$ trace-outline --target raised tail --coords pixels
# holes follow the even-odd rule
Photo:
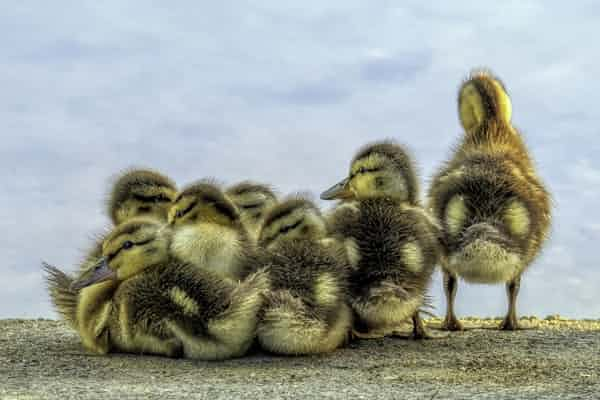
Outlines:
[[[77,322],[76,313],[78,297],[78,291],[70,287],[74,280],[74,279],[57,268],[49,264],[42,262],[43,268],[46,274],[46,283],[49,294],[54,307],[64,321],[65,320],[73,329],[77,329]]]
[[[336,307],[336,317],[333,323],[328,323],[325,319],[320,317],[318,311],[311,308],[299,298],[294,296],[287,289],[268,293],[265,308],[258,328],[257,337],[262,347],[269,351],[280,354],[294,355],[324,353],[332,351],[344,343],[352,324],[352,318],[350,308],[343,303]]]
[[[406,321],[417,311],[423,311],[423,307],[426,297],[422,291],[400,285],[392,281],[383,281],[376,286],[372,287],[363,295],[352,298],[352,307],[360,320],[365,325],[370,329],[385,329],[389,327],[396,327]]]

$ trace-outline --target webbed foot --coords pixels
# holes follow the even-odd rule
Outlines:
[[[446,317],[441,326],[442,331],[443,330],[450,331],[462,331],[465,329],[464,328],[461,322],[454,316],[446,316]]]
[[[499,326],[499,330],[509,331],[513,331],[521,329],[515,316],[506,316]]]

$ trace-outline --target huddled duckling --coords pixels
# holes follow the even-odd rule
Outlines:
[[[427,214],[419,204],[417,179],[412,159],[403,147],[391,141],[385,141],[367,145],[358,152],[351,163],[348,177],[321,194],[323,200],[340,199],[340,203],[333,211],[329,218],[330,231],[354,243],[348,247],[355,264],[354,270],[350,278],[351,304],[357,317],[354,335],[360,338],[380,337],[395,332],[402,323],[412,318],[414,338],[429,338],[419,313],[426,302],[426,294],[439,254],[438,228],[432,217]]]
[[[142,216],[151,216],[166,221],[168,212],[175,197],[177,190],[175,183],[168,177],[156,171],[145,169],[130,169],[121,174],[115,182],[109,195],[107,202],[107,212],[115,226],[120,224],[133,217]]]
[[[458,99],[459,115],[465,134],[451,159],[441,169],[434,179],[429,192],[429,206],[435,215],[442,223],[447,256],[443,264],[445,293],[447,300],[447,310],[443,328],[450,330],[461,330],[462,326],[456,317],[454,307],[458,275],[468,282],[483,283],[506,283],[509,305],[507,314],[499,328],[505,330],[514,330],[518,328],[516,312],[516,300],[520,285],[521,275],[537,255],[548,233],[551,220],[550,195],[537,175],[520,133],[511,123],[512,106],[504,85],[488,71],[475,71],[460,87]]]
[[[265,250],[271,285],[271,290],[267,296],[257,331],[257,338],[263,348],[274,353],[292,355],[323,353],[332,351],[344,344],[348,338],[352,325],[352,311],[348,305],[347,276],[350,268],[343,245],[335,240],[326,236],[326,223],[317,207],[309,200],[299,197],[295,197],[286,200],[272,208],[267,214],[259,236],[259,246]]]
[[[227,189],[226,193],[236,206],[240,212],[243,221],[250,236],[255,242],[258,238],[258,234],[266,213],[268,209],[277,203],[277,197],[274,191],[269,186],[251,181],[243,181],[232,186]]]
[[[78,329],[85,347],[101,354],[109,352],[125,352],[185,357],[212,360],[242,356],[254,341],[258,313],[263,303],[263,295],[269,286],[268,275],[262,271],[255,273],[242,282],[233,282],[214,273],[177,260],[171,253],[172,230],[160,221],[142,217],[131,219],[115,228],[108,236],[102,245],[102,256],[91,275],[73,282],[73,288],[79,291],[77,302]]]
[[[131,218],[141,216],[147,216],[166,221],[167,213],[176,194],[176,185],[170,178],[156,171],[145,169],[129,169],[119,175],[112,185],[107,200],[107,214],[115,226]],[[50,266],[46,266],[46,280],[51,299],[58,314],[72,327],[77,327],[76,312],[77,291],[71,287],[72,281],[89,275],[101,256],[102,250],[103,235],[99,235],[93,242],[92,246],[85,254],[76,272],[76,278]]]
[[[239,279],[254,251],[254,246],[247,232],[237,208],[216,183],[206,180],[189,185],[176,196],[168,217],[169,224],[174,228],[174,234],[172,249],[173,254],[183,261],[190,263],[232,279]]]

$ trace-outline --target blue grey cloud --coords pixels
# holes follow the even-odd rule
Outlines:
[[[419,73],[424,73],[426,68],[430,66],[432,62],[432,58],[429,52],[413,53],[408,53],[391,56],[385,55],[378,55],[366,62],[362,68],[362,74],[363,78],[369,81],[385,83],[398,84],[407,81],[414,80]]]
[[[0,44],[4,53],[0,68],[0,180],[4,194],[0,198],[0,246],[4,263],[0,285],[0,316],[54,316],[45,293],[39,265],[43,259],[68,268],[75,265],[92,234],[107,225],[103,200],[113,174],[133,164],[163,170],[181,185],[207,175],[228,183],[248,178],[270,182],[284,193],[301,190],[318,192],[345,174],[352,153],[367,141],[391,137],[409,145],[418,160],[424,187],[460,136],[455,100],[458,85],[472,67],[489,66],[503,78],[513,99],[513,121],[522,131],[541,174],[553,192],[555,202],[553,234],[544,252],[526,274],[518,307],[522,313],[599,317],[600,303],[597,287],[600,277],[594,245],[600,241],[600,163],[599,118],[591,106],[600,102],[597,74],[600,59],[592,52],[599,30],[593,2],[511,2],[495,7],[464,1],[431,6],[418,1],[384,5],[352,1],[304,2],[300,8],[284,3],[197,5],[194,1],[167,6],[142,2],[106,2],[66,4],[0,4]],[[457,310],[462,314],[502,315],[506,300],[501,286],[460,285]],[[444,312],[439,276],[431,291],[438,312]]]

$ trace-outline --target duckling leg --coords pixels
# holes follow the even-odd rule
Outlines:
[[[506,284],[506,288],[509,304],[508,312],[506,316],[502,322],[499,327],[500,330],[515,330],[519,329],[519,327],[516,315],[516,301],[517,297],[520,287],[520,280],[521,280],[520,276]]]
[[[413,338],[417,340],[428,339],[434,338],[428,332],[426,328],[418,310],[412,317],[413,327]]]
[[[457,289],[458,280],[456,275],[444,270],[444,287],[447,303],[447,309],[446,316],[441,328],[444,330],[453,331],[459,331],[463,330],[463,327],[459,320],[456,317],[454,310],[454,305]]]

